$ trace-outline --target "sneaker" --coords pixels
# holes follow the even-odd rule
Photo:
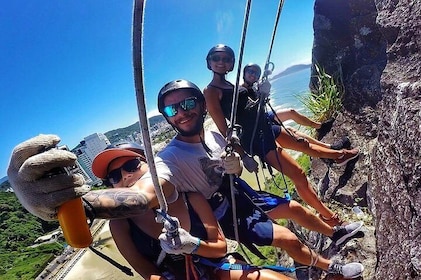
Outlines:
[[[356,149],[348,150],[344,150],[344,154],[340,157],[335,160],[336,165],[339,166],[343,166],[345,165],[350,161],[358,157],[359,155],[359,150],[355,148]]]
[[[356,222],[348,224],[344,226],[335,226],[333,236],[331,237],[332,241],[334,241],[336,245],[340,245],[346,241],[349,238],[355,235],[360,230],[363,225],[363,221],[358,221],[360,222]]]
[[[329,266],[329,267],[327,272],[333,274],[339,274],[343,276],[344,278],[351,279],[356,278],[361,276],[363,271],[364,271],[364,267],[362,264],[354,262],[352,263],[345,264],[341,264],[337,262],[332,262]]]
[[[351,145],[349,138],[345,136],[331,144],[331,149],[335,150],[348,149],[352,146]]]

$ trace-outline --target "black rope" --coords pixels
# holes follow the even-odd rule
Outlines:
[[[268,54],[267,60],[265,66],[265,70],[264,74],[265,78],[266,78],[268,74],[266,70],[268,70],[268,68],[271,63],[270,64],[270,59],[273,47],[275,37],[279,21],[283,6],[284,2],[284,0],[280,0],[279,3],[276,17],[274,27],[272,34],[271,41]]]
[[[101,252],[96,249],[91,245],[90,247],[89,245],[89,249],[97,255],[107,261],[111,264],[118,268],[124,273],[127,275],[131,276],[135,276],[134,275],[130,268],[120,264],[108,256]]]
[[[243,55],[245,40],[249,18],[251,2],[251,0],[247,0],[246,5],[243,26],[242,35],[240,45],[240,49],[238,57],[238,63],[236,81],[234,89],[234,94],[232,104],[230,120],[230,126],[233,127],[236,122],[236,115],[238,102],[239,92],[239,82],[241,71]],[[229,177],[230,179],[231,200],[232,206],[232,212],[234,224],[234,232],[235,238],[247,262],[251,263],[250,259],[246,253],[239,239],[238,227],[237,222],[237,212],[235,199],[234,192],[234,175],[231,173]],[[237,132],[233,129],[233,133],[228,135],[228,142],[231,146],[231,139],[233,135],[231,135]],[[227,145],[226,151],[228,147]]]

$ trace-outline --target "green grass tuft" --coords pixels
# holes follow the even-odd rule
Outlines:
[[[312,85],[312,91],[307,95],[296,95],[297,99],[301,102],[312,115],[311,118],[319,122],[323,122],[335,117],[342,108],[342,100],[344,92],[343,82],[341,73],[336,78],[328,74],[319,65],[315,64],[316,74],[313,78],[316,78]]]

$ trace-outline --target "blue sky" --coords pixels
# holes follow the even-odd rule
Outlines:
[[[85,137],[96,132],[103,132],[130,125],[138,120],[138,116],[134,85],[132,61],[131,31],[133,2],[126,0],[66,0],[56,1],[15,0],[2,2],[0,12],[0,92],[1,96],[0,109],[1,118],[0,129],[3,133],[0,152],[0,179],[5,175],[12,149],[17,144],[40,133],[60,135],[63,144],[73,148]],[[244,17],[246,0],[149,0],[146,4],[146,11],[144,27],[144,73],[147,110],[150,115],[156,113],[156,97],[159,90],[166,82],[180,78],[191,80],[201,88],[206,87],[212,76],[206,65],[205,58],[209,49],[219,43],[230,45],[238,56]],[[275,73],[295,64],[310,63],[313,38],[312,24],[314,0],[290,0],[285,2],[277,32],[271,58],[275,65]],[[265,65],[279,0],[252,1],[251,11],[244,52],[243,65],[253,62]],[[227,77],[234,82],[238,65]]]

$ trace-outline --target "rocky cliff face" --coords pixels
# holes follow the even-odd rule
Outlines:
[[[318,160],[313,161],[312,176],[319,185],[324,200],[329,201],[337,200],[345,204],[340,211],[344,214],[353,214],[346,206],[360,205],[365,212],[366,225],[365,236],[340,252],[342,258],[362,261],[366,267],[363,279],[421,279],[421,91],[421,0],[315,0],[313,63],[318,63],[330,74],[342,72],[345,87],[344,110],[337,118],[331,131],[323,140],[329,141],[347,134],[354,145],[360,148],[361,154],[358,160],[344,168],[331,167]]]

